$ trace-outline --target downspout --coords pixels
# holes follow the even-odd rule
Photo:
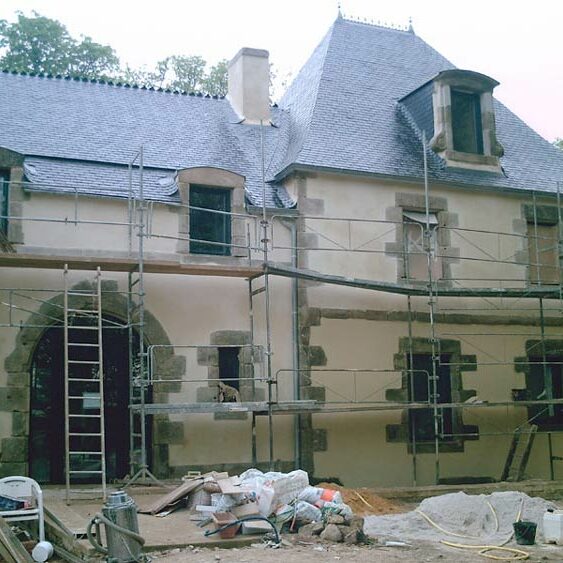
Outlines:
[[[292,361],[293,383],[293,401],[299,401],[301,397],[300,386],[299,340],[299,312],[298,289],[298,279],[292,276],[291,285],[292,339]],[[289,220],[285,219],[281,222],[290,230],[291,240],[291,264],[293,268],[298,268],[297,230],[297,226],[295,220]],[[301,447],[300,414],[294,415],[294,466],[296,470],[301,467]]]

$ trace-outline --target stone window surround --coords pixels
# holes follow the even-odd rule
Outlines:
[[[239,354],[239,391],[242,402],[265,401],[266,391],[260,388],[256,388],[254,380],[254,366],[255,362],[264,360],[256,357],[256,349],[251,348],[251,335],[249,331],[233,330],[219,330],[210,334],[210,345],[198,348],[197,353],[197,365],[207,366],[208,376],[208,384],[197,388],[196,402],[218,402],[218,388],[217,383],[220,379],[219,368],[219,348],[226,346],[237,346],[241,347]],[[214,420],[246,420],[249,412],[234,412],[232,413],[214,413]]]
[[[223,261],[233,257],[248,257],[248,251],[244,248],[247,244],[246,225],[244,218],[235,215],[245,213],[245,176],[223,169],[210,167],[196,167],[179,170],[177,178],[181,203],[185,206],[189,206],[190,184],[209,187],[209,189],[219,188],[231,190],[231,243],[230,256],[210,255],[215,260]],[[179,224],[179,239],[177,249],[179,253],[189,254],[189,208],[183,207],[180,209]],[[196,257],[205,258],[205,254],[190,255],[192,259]]]
[[[559,212],[557,206],[545,204],[536,205],[525,203],[521,204],[521,218],[513,220],[513,230],[516,234],[521,235],[521,248],[515,253],[514,258],[515,262],[526,266],[526,272],[525,279],[532,286],[529,249],[527,236],[528,230],[528,225],[532,224],[536,221],[538,225],[552,225],[554,226],[559,224]],[[560,241],[560,268],[562,268],[563,249],[562,245],[563,241]]]
[[[385,219],[396,223],[395,234],[395,241],[385,243],[385,254],[397,257],[397,282],[406,282],[404,227],[404,211],[425,212],[425,194],[398,192],[395,195],[395,207],[386,208]],[[436,214],[439,223],[437,235],[438,253],[442,262],[442,279],[436,281],[439,287],[448,287],[451,283],[451,264],[459,262],[460,249],[451,245],[451,228],[458,226],[458,215],[448,212],[448,203],[446,197],[430,196],[429,201],[430,211]],[[427,284],[427,281],[419,280],[408,280],[413,285]]]
[[[438,341],[438,354],[450,354],[451,358],[450,374],[452,402],[463,402],[472,397],[476,396],[476,390],[463,389],[462,378],[462,371],[477,371],[476,355],[462,355],[460,341],[443,339]],[[386,400],[391,401],[408,402],[409,389],[408,356],[410,352],[410,342],[408,337],[400,337],[399,342],[399,353],[394,355],[394,369],[402,371],[402,383],[401,388],[386,390]],[[440,441],[439,446],[440,452],[463,452],[465,440],[477,440],[478,426],[464,425],[462,417],[462,409],[452,409],[453,428],[456,434],[468,434],[467,437],[459,436],[450,441]],[[387,442],[394,443],[406,443],[410,454],[413,450],[409,424],[409,412],[407,408],[401,412],[401,423],[386,425]],[[426,338],[414,337],[412,341],[412,354],[432,354],[431,342]],[[431,453],[435,451],[435,442],[420,442],[416,441],[416,453]]]
[[[0,169],[9,170],[9,177],[10,187],[8,191],[8,215],[12,217],[22,216],[22,205],[25,195],[22,183],[24,180],[24,156],[13,151],[0,147]],[[7,237],[9,242],[13,244],[22,244],[24,240],[23,237],[23,230],[21,221],[16,221],[12,220],[8,220],[8,230]]]
[[[529,381],[532,376],[530,363],[530,358],[535,357],[542,356],[545,348],[545,354],[547,358],[556,356],[563,357],[563,340],[558,340],[551,337],[542,341],[535,339],[526,341],[525,346],[526,356],[514,358],[515,372],[525,375],[525,387],[512,389],[512,394],[516,407],[519,400],[533,400],[528,394]],[[533,417],[536,413],[534,411],[534,406],[526,407],[529,417]]]
[[[503,156],[504,150],[497,138],[492,91],[499,83],[486,75],[466,70],[454,69],[441,72],[434,78],[432,99],[434,119],[434,135],[430,142],[430,147],[445,160],[448,166],[484,170],[501,173],[499,158]],[[483,154],[477,154],[455,151],[453,147],[452,113],[451,94],[452,90],[478,94],[480,98],[481,124],[483,139]]]
[[[45,316],[61,318],[63,295],[59,294],[41,305],[36,313],[31,314],[24,326],[18,333],[14,350],[5,358],[4,367],[7,374],[7,387],[0,387],[0,412],[9,412],[12,418],[11,435],[2,439],[0,454],[0,476],[19,474],[28,475],[28,451],[30,406],[30,371],[36,347],[43,335],[45,329],[39,327],[45,324]],[[161,478],[171,477],[175,469],[169,465],[169,445],[184,443],[183,423],[171,422],[167,414],[153,415],[152,471]],[[181,379],[185,372],[185,357],[176,355],[172,347],[161,348],[155,362],[161,378],[173,380],[162,384],[153,393],[153,402],[158,403],[167,403],[169,393],[178,393],[182,386],[177,380]],[[105,279],[102,283],[102,309],[104,313],[125,321],[127,317],[127,299],[123,294],[117,293],[117,282]],[[145,334],[148,344],[170,345],[171,343],[162,325],[149,311],[145,311]],[[71,307],[87,308],[86,298],[73,297]],[[93,289],[90,282],[84,281],[72,286],[74,290]]]

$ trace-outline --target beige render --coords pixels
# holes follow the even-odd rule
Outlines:
[[[318,477],[338,477],[347,485],[397,486],[413,484],[413,458],[405,442],[389,442],[386,430],[391,425],[400,425],[406,413],[385,396],[387,391],[400,388],[404,370],[396,365],[401,342],[409,336],[406,295],[270,276],[270,316],[272,323],[272,376],[278,378],[277,400],[294,401],[294,346],[298,352],[302,373],[301,400],[320,400],[320,407],[339,401],[390,404],[386,411],[301,414],[301,465]],[[269,261],[277,265],[292,266],[291,222],[297,230],[298,267],[324,274],[402,285],[402,209],[411,209],[405,202],[414,202],[414,210],[424,211],[424,186],[420,183],[350,175],[294,172],[283,183],[297,203],[298,214],[268,213]],[[250,232],[252,268],[262,266],[260,214],[247,212],[244,205],[244,178],[224,169],[183,169],[178,176],[182,205],[150,203],[144,260],[223,269],[249,266],[245,234]],[[430,185],[431,211],[436,211],[449,240],[440,240],[446,286],[472,287],[467,278],[479,278],[474,287],[504,287],[498,279],[511,278],[510,287],[527,288],[528,277],[525,204],[532,203],[527,193],[506,193],[441,185]],[[12,214],[26,220],[11,220],[10,232],[22,227],[15,240],[17,253],[49,257],[88,257],[94,265],[99,261],[104,281],[116,282],[118,291],[127,291],[127,274],[103,269],[108,260],[135,260],[139,241],[128,225],[131,209],[126,199],[79,196],[26,192],[15,182]],[[244,278],[149,273],[145,275],[147,312],[174,346],[177,363],[186,367],[178,376],[184,381],[166,392],[153,391],[160,402],[194,404],[201,399],[197,394],[212,370],[198,363],[196,351],[181,346],[209,346],[212,333],[219,331],[250,331],[248,285]],[[516,359],[526,356],[526,340],[540,338],[537,300],[506,301],[468,297],[439,298],[436,338],[458,341],[463,356],[474,357],[475,370],[461,372],[462,389],[472,391],[483,401],[512,402],[511,390],[525,388],[525,376],[514,368]],[[157,459],[162,477],[178,476],[191,469],[227,468],[237,470],[252,465],[251,415],[220,420],[213,414],[174,413],[155,416],[153,447],[167,449],[167,460]],[[478,426],[480,438],[464,442],[461,451],[440,453],[440,477],[500,477],[513,430],[527,419],[527,408],[513,405],[462,409],[464,424]],[[0,328],[0,453],[4,471],[26,473],[28,466],[29,375],[25,361],[17,375],[7,367],[23,346],[17,328]],[[191,183],[232,188],[233,249],[231,258],[189,255],[186,188]],[[229,101],[248,126],[269,120],[267,51],[244,49],[231,62],[229,72]],[[63,291],[62,270],[3,268],[1,288],[50,289],[42,297],[48,301]],[[295,416],[275,415],[273,430],[275,467],[291,469],[295,462]],[[527,473],[533,478],[549,477],[546,436],[537,437]],[[412,297],[412,310],[421,316],[412,323],[412,337],[429,341],[428,297]],[[560,301],[546,300],[546,339],[561,340]],[[416,457],[417,485],[435,482],[435,455],[420,451]],[[266,346],[264,294],[254,297],[255,345]],[[267,417],[257,417],[257,461],[265,465],[269,457]],[[28,302],[26,312],[0,307],[0,324],[28,322],[40,305]],[[91,271],[70,270],[70,285],[93,279]],[[299,313],[298,342],[293,342],[293,313]],[[298,311],[292,311],[293,284],[298,283]],[[556,198],[538,198],[536,205],[554,207]],[[10,162],[12,181],[21,178],[21,170]],[[553,451],[562,452],[563,441],[556,433]],[[265,384],[257,384],[257,396],[264,398]],[[265,364],[255,365],[255,375],[264,374]],[[354,374],[341,370],[373,370]],[[4,303],[7,291],[0,291]]]

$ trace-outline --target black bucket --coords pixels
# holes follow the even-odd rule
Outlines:
[[[520,521],[513,524],[517,544],[524,545],[534,545],[537,527],[537,524],[532,522],[526,521]]]

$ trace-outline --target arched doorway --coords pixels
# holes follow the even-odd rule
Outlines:
[[[34,351],[30,372],[30,422],[29,445],[29,472],[31,477],[42,483],[64,483],[65,450],[64,437],[64,338],[62,327],[53,327],[44,331]],[[129,330],[122,327],[118,319],[104,315],[103,344],[106,474],[108,480],[122,479],[129,472],[129,436],[130,432],[129,409]],[[88,361],[95,352],[92,347],[84,346],[79,349],[80,359]],[[89,344],[89,337],[94,338],[94,333],[82,331],[80,337],[85,344]],[[85,398],[83,402],[85,414],[91,408],[92,402]],[[86,470],[93,461],[86,456],[81,462]],[[138,338],[132,338],[137,345],[133,351],[135,355],[138,349]],[[77,341],[77,337],[70,335],[71,341]],[[84,419],[79,423],[88,424],[88,420]],[[83,446],[86,451],[89,445],[85,442]],[[152,426],[147,423],[147,433]],[[147,443],[151,443],[149,433]]]

